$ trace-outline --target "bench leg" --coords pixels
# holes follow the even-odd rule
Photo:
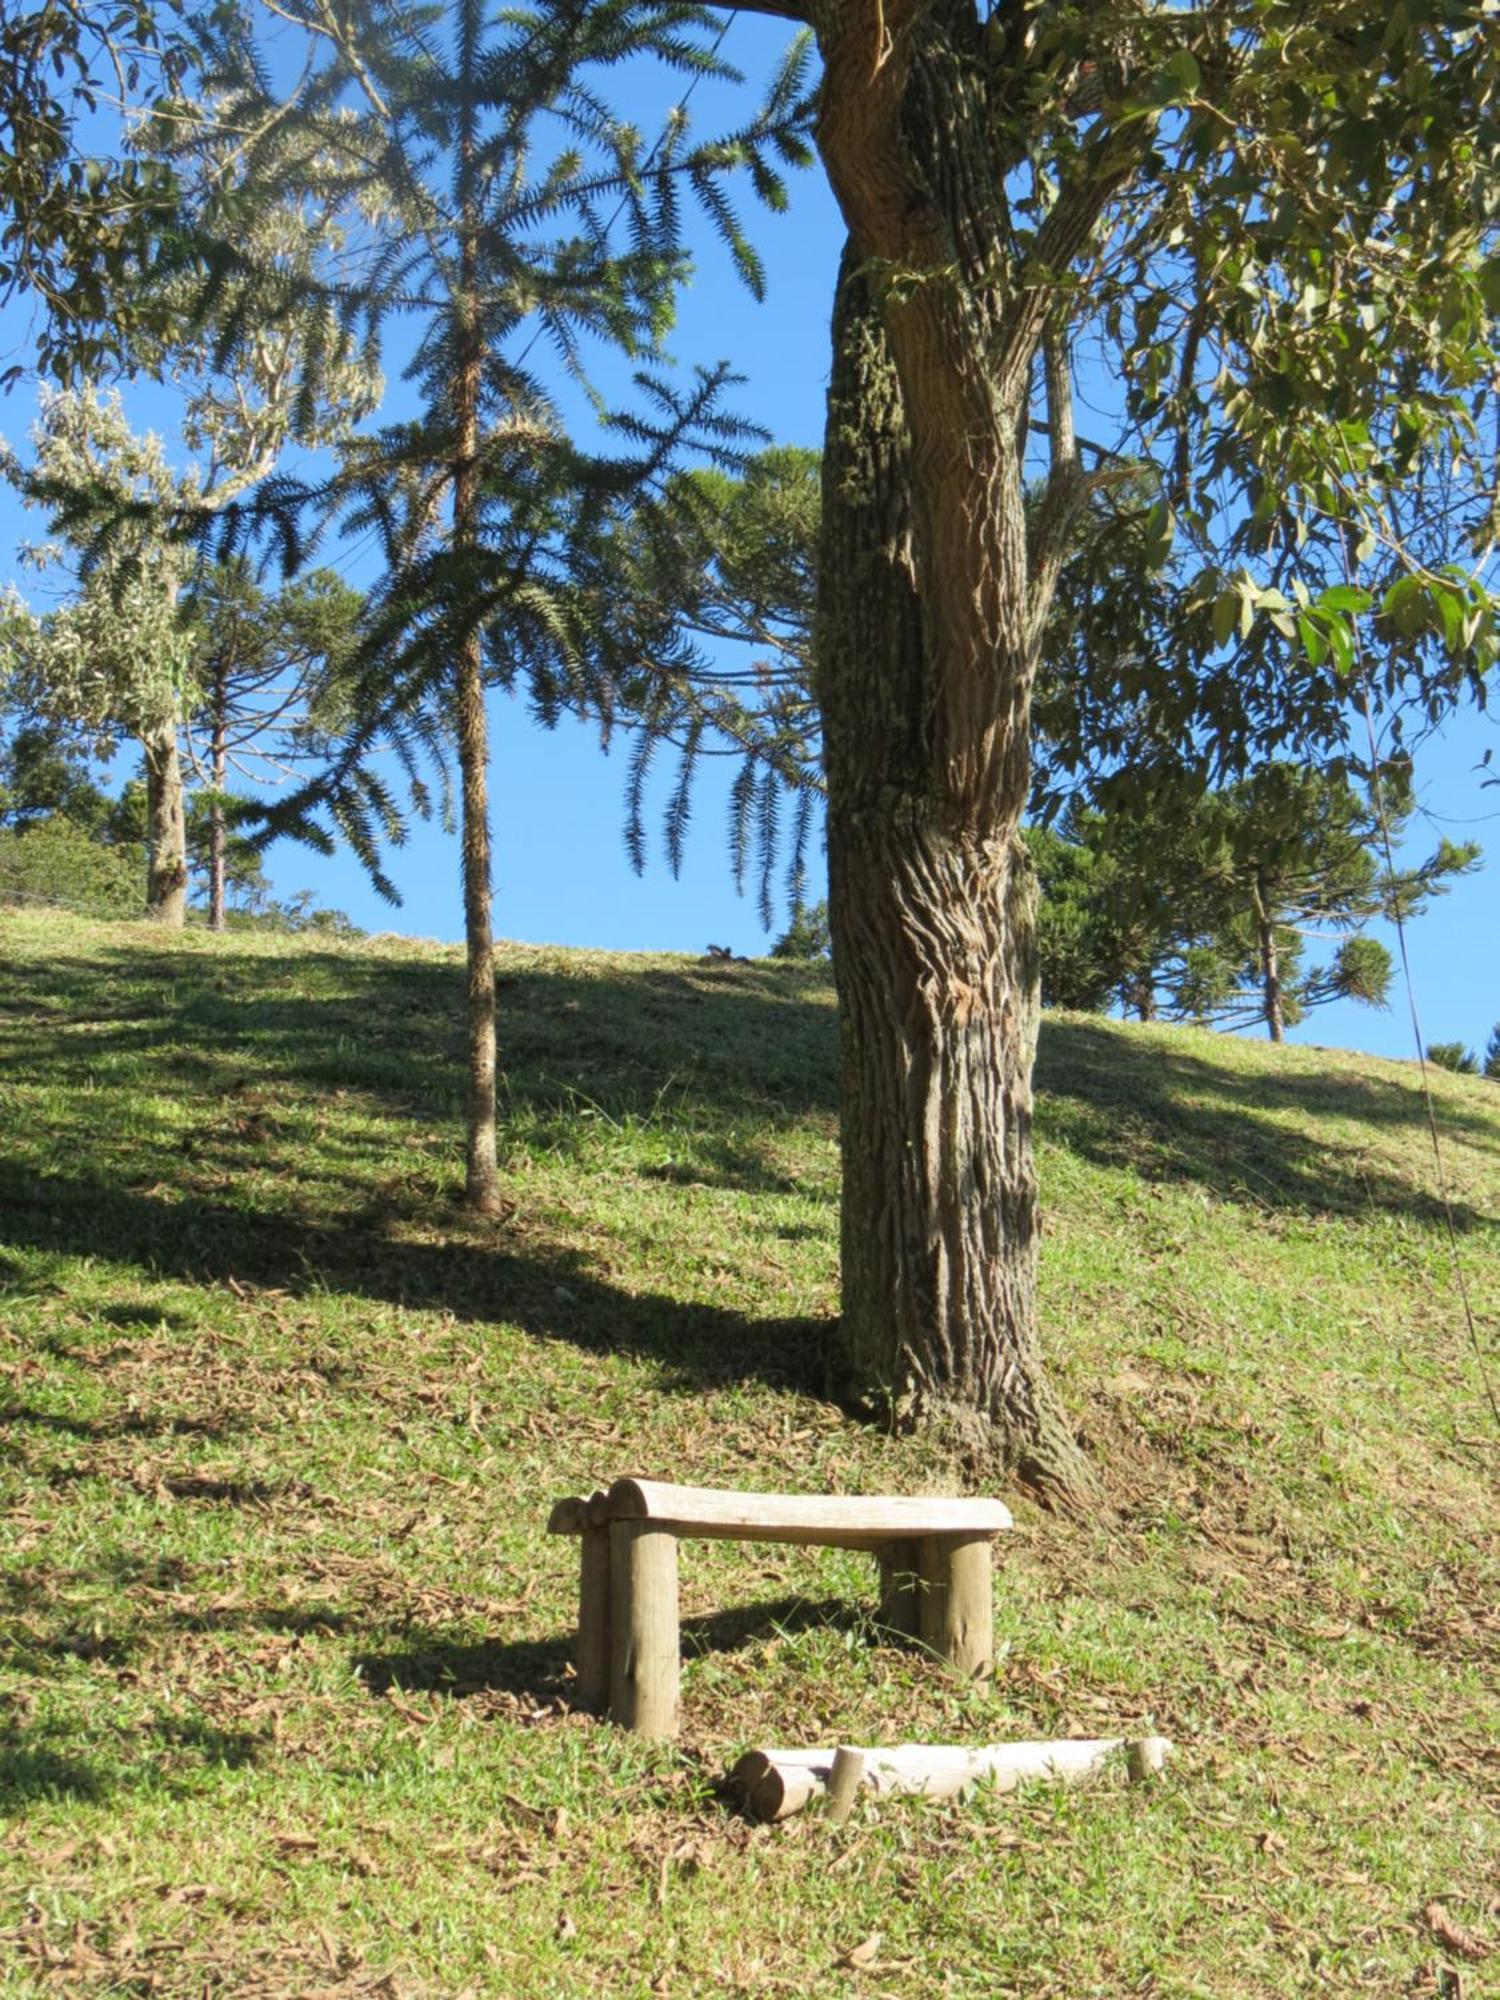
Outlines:
[[[611,1523],[611,1664],[609,1697],[611,1717],[621,1727],[654,1739],[672,1739],[678,1734],[680,1657],[676,1535],[650,1522],[628,1520]]]
[[[581,1534],[580,1597],[575,1705],[584,1711],[602,1715],[608,1711],[611,1664],[611,1549],[609,1528],[587,1526]]]
[[[994,1650],[991,1538],[987,1536],[928,1538],[921,1545],[921,1636],[925,1644],[962,1674],[977,1678],[993,1672]]]
[[[886,1630],[912,1638],[919,1638],[921,1630],[920,1612],[922,1559],[920,1543],[915,1541],[893,1541],[879,1551],[880,1588],[879,1623]]]

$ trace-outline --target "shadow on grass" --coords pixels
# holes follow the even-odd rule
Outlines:
[[[292,1087],[318,1099],[346,1093],[387,1115],[440,1124],[461,1116],[463,982],[459,963],[302,949],[238,957],[134,946],[20,968],[13,1011],[0,1022],[0,1055],[11,1074],[61,1088],[77,1085],[80,1068],[201,1100],[204,1121],[189,1143],[194,1157],[235,1176],[251,1157],[274,1169],[293,1140],[259,1098]],[[643,1166],[652,1178],[778,1195],[797,1189],[750,1135],[783,1121],[837,1110],[836,1029],[824,970],[795,964],[600,966],[596,960],[543,961],[500,973],[506,1057],[504,1113],[525,1143],[565,1153],[601,1121],[691,1133],[692,1159]],[[1088,1019],[1051,1017],[1044,1024],[1039,1072],[1041,1127],[1099,1163],[1199,1185],[1221,1199],[1307,1214],[1388,1212],[1430,1223],[1441,1213],[1415,1160],[1411,1178],[1318,1128],[1334,1117],[1421,1143],[1427,1114],[1417,1077],[1279,1068],[1274,1058],[1217,1061],[1197,1042],[1173,1047],[1162,1034],[1139,1038]],[[360,1174],[362,1143],[333,1132],[319,1135],[321,1153],[345,1152],[354,1171],[337,1185],[387,1214],[401,1202]],[[1443,1102],[1444,1126],[1482,1148],[1500,1149],[1500,1127],[1480,1110]],[[1459,1203],[1461,1228],[1485,1219]],[[57,1032],[61,1024],[89,1029],[86,1039]],[[0,1262],[0,1286],[16,1280]],[[1290,1113],[1304,1129],[1275,1122]]]
[[[17,1813],[34,1804],[63,1798],[94,1803],[105,1797],[111,1788],[103,1776],[93,1767],[82,1760],[11,1733],[0,1733],[0,1814]]]
[[[664,1386],[690,1388],[754,1379],[823,1394],[831,1322],[801,1318],[762,1320],[728,1308],[682,1302],[664,1294],[633,1294],[592,1271],[578,1253],[481,1247],[462,1241],[437,1244],[393,1244],[361,1227],[308,1225],[291,1217],[193,1202],[170,1202],[155,1195],[48,1176],[18,1192],[14,1176],[0,1168],[0,1230],[11,1245],[133,1262],[156,1278],[219,1284],[232,1280],[295,1294],[306,1291],[347,1294],[414,1309],[439,1309],[478,1323],[510,1322],[532,1336],[566,1341],[588,1351],[635,1354],[660,1364]],[[92,1437],[92,1421],[41,1414],[37,1421]]]
[[[572,1699],[575,1640],[571,1634],[545,1640],[456,1642],[433,1633],[408,1635],[408,1643],[396,1650],[359,1653],[352,1667],[372,1693],[433,1692],[459,1699],[483,1693],[510,1693],[541,1705]],[[681,1620],[684,1657],[737,1651],[775,1636],[818,1628],[863,1629],[868,1620],[858,1608],[838,1599],[812,1601],[800,1596],[787,1596],[723,1612]]]
[[[1440,1199],[1418,1183],[1426,1162],[1427,1112],[1419,1081],[1333,1071],[1307,1073],[1214,1062],[1195,1048],[1165,1046],[1161,1034],[1138,1042],[1104,1026],[1073,1020],[1046,1022],[1037,1073],[1041,1128],[1071,1151],[1106,1167],[1132,1169],[1148,1180],[1194,1184],[1217,1198],[1265,1210],[1313,1215],[1395,1215],[1438,1227],[1445,1213]],[[1419,1148],[1408,1180],[1358,1142],[1330,1134],[1329,1119],[1344,1120]],[[1439,1114],[1445,1127],[1486,1150],[1500,1150],[1500,1122],[1444,1103]],[[1492,1224],[1495,1219],[1458,1200],[1452,1214],[1460,1230]],[[1300,1120],[1302,1129],[1280,1122],[1288,1113]]]
[[[188,1437],[211,1441],[224,1439],[245,1427],[230,1411],[216,1417],[158,1416],[136,1410],[103,1417],[84,1417],[38,1409],[26,1404],[0,1405],[0,1426],[27,1426],[83,1441],[98,1442],[121,1438]],[[48,1351],[61,1352],[61,1359],[78,1359],[77,1351],[59,1343],[52,1343]],[[227,1494],[215,1496],[203,1492],[197,1497],[232,1497]]]

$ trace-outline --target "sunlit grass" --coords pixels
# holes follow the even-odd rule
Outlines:
[[[1039,1109],[1047,1328],[1063,1390],[1101,1467],[1113,1514],[1092,1527],[1048,1520],[1024,1504],[998,1570],[996,1682],[970,1690],[875,1633],[868,1566],[852,1553],[694,1544],[684,1553],[685,1742],[659,1751],[567,1711],[574,1549],[543,1534],[548,1501],[631,1469],[704,1483],[884,1491],[942,1483],[946,1469],[848,1419],[824,1393],[837,1241],[833,1006],[817,970],[509,949],[502,956],[507,1216],[481,1230],[459,1213],[460,965],[440,948],[186,936],[0,914],[0,1501],[0,1981],[7,1993],[622,1995],[823,1991],[923,1995],[1437,1994],[1445,1950],[1422,1916],[1433,1899],[1480,1938],[1498,1939],[1496,1446],[1453,1291],[1416,1076],[1405,1065],[1071,1017],[1046,1024]],[[748,1743],[1134,1733],[1150,1727],[1179,1745],[1164,1784],[860,1812],[847,1826],[747,1827],[711,1783]],[[1486,1338],[1500,1319],[1500,1097],[1489,1084],[1438,1079],[1462,1254]],[[1494,1991],[1496,1959],[1463,1967],[1466,1994]]]

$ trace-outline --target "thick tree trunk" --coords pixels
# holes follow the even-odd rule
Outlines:
[[[146,768],[148,865],[146,915],[151,920],[175,929],[184,927],[187,902],[186,835],[184,787],[175,727],[170,724],[143,734],[141,738]]]
[[[1030,701],[1042,623],[1083,484],[1067,406],[1051,409],[1052,479],[1029,529],[1022,450],[1032,369],[1050,313],[1046,277],[1072,262],[1108,191],[1057,202],[1034,282],[1006,280],[1009,233],[982,27],[960,0],[846,0],[814,10],[826,71],[818,140],[851,235],[836,307],[824,483],[824,537],[816,659],[827,763],[830,919],[841,1014],[843,1102],[843,1352],[854,1386],[903,1427],[936,1430],[979,1472],[1004,1460],[1057,1499],[1085,1494],[1091,1474],[1047,1384],[1036,1324],[1037,1199],[1031,1147],[1031,1077],[1038,1010],[1033,881],[1019,834],[1030,778]],[[1049,404],[1065,370],[1059,321],[1048,371]]]
[[[945,753],[934,741],[936,657],[916,585],[910,457],[901,393],[879,315],[851,253],[841,274],[825,459],[818,681],[827,756],[830,911],[842,1038],[842,1350],[852,1387],[901,1427],[935,1429],[978,1471],[1006,1458],[1039,1485],[1078,1491],[1088,1474],[1046,1381],[1035,1325],[1036,1189],[1031,1150],[1031,1077],[1038,1015],[1034,880],[1018,830],[1020,795],[989,811],[956,809]]]

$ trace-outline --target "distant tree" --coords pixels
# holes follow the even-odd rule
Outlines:
[[[1196,815],[1202,885],[1217,907],[1212,921],[1194,942],[1204,948],[1193,977],[1171,989],[1173,1011],[1238,1024],[1259,1015],[1275,1042],[1311,1008],[1341,997],[1384,1006],[1393,967],[1384,945],[1358,933],[1374,917],[1410,919],[1479,861],[1478,845],[1441,841],[1432,855],[1414,868],[1392,871],[1384,863],[1385,841],[1398,841],[1413,809],[1409,768],[1390,766],[1380,775],[1381,811],[1336,772],[1279,761],[1204,799]],[[1310,940],[1341,938],[1328,963],[1304,970],[1303,957]]]
[[[1044,1005],[1086,1011],[1104,1010],[1120,984],[1118,932],[1110,914],[1111,867],[1098,850],[1049,828],[1030,826],[1023,833],[1038,882],[1037,946],[1041,997]]]
[[[821,901],[796,909],[788,925],[773,945],[771,956],[780,959],[811,961],[827,959],[830,951],[826,901]]]
[[[55,903],[87,914],[115,917],[139,914],[144,822],[136,798],[115,799],[98,783],[96,770],[77,732],[30,717],[11,715],[0,745],[0,901]]]
[[[1477,1056],[1460,1041],[1429,1043],[1424,1051],[1428,1062],[1454,1073],[1464,1075],[1478,1075],[1480,1067]]]
[[[54,905],[101,918],[122,918],[140,915],[141,848],[132,844],[106,842],[59,811],[31,819],[23,826],[0,825],[0,904]]]
[[[225,927],[227,891],[263,898],[267,891],[258,842],[232,829],[235,815],[254,811],[255,794],[289,786],[323,761],[350,720],[352,663],[359,639],[365,599],[329,571],[317,571],[272,593],[256,580],[243,557],[208,567],[196,576],[182,603],[192,640],[194,696],[183,725],[186,754],[199,786],[189,808],[188,848],[196,866],[201,860],[211,929]],[[232,780],[255,789],[235,797]]]
[[[180,619],[179,600],[191,567],[190,554],[145,527],[114,541],[110,554],[81,577],[76,595],[54,611],[36,616],[12,590],[0,622],[0,677],[35,714],[92,730],[98,750],[110,747],[118,733],[136,738],[144,755],[148,798],[146,915],[178,927],[185,916],[187,885],[185,807],[177,731],[188,691],[191,649]],[[131,510],[171,506],[180,495],[159,440],[131,433],[118,400],[83,389],[45,396],[35,437],[36,467],[27,469],[12,455],[4,469],[23,493],[38,497],[52,484],[107,491],[118,504]],[[32,552],[32,561],[44,568],[59,552],[48,547]]]
[[[94,838],[102,833],[118,808],[105,790],[97,783],[94,768],[76,734],[58,723],[15,717],[0,746],[0,824],[19,832],[52,815],[60,815]]]
[[[1500,1022],[1492,1029],[1487,1043],[1483,1063],[1483,1074],[1487,1079],[1500,1081]]]

